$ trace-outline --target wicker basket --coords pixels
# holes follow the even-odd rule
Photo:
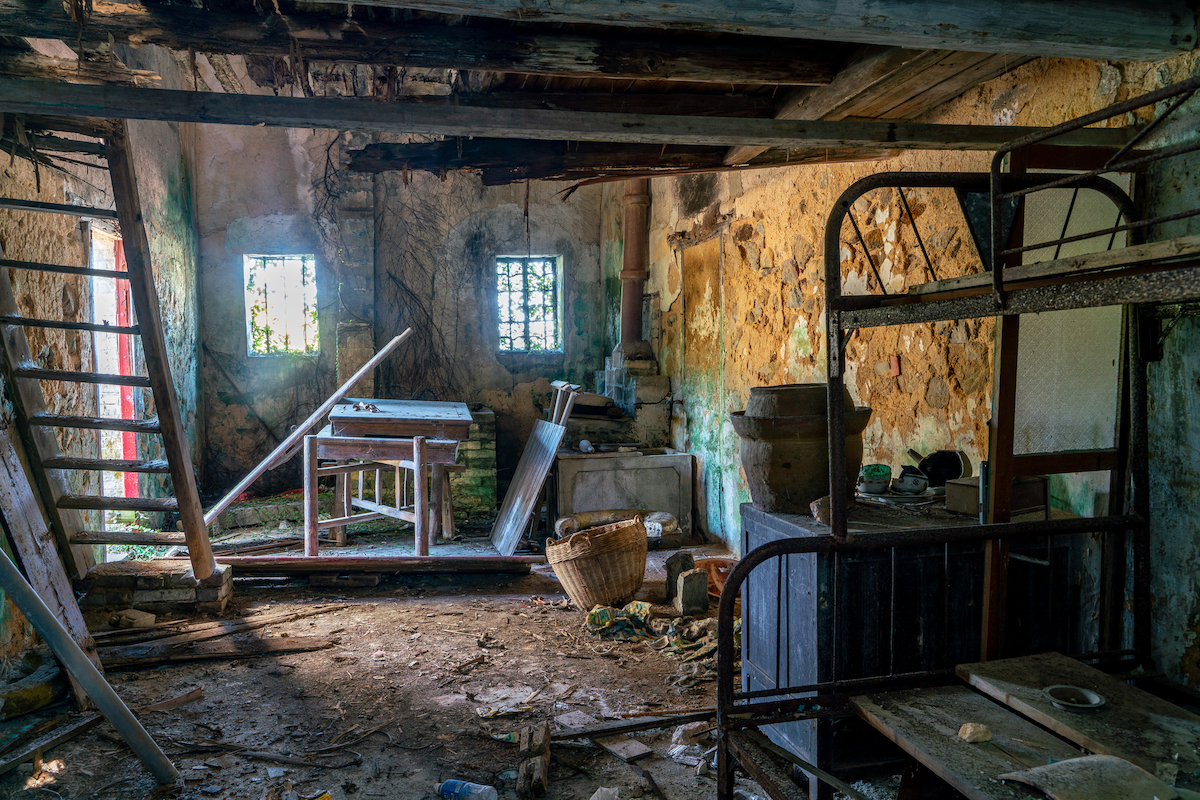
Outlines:
[[[633,519],[581,531],[561,540],[546,542],[546,557],[574,604],[585,611],[597,605],[614,605],[630,598],[642,585],[645,573],[648,544],[646,531],[641,516]]]

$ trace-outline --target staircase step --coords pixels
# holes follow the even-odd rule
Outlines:
[[[108,530],[106,531],[81,531],[69,538],[72,544],[86,545],[105,544],[129,544],[163,546],[175,546],[186,545],[185,535],[180,533]]]
[[[0,259],[0,267],[74,275],[129,280],[129,274],[124,271],[98,269],[7,259]]]
[[[92,373],[67,370],[55,370],[45,369],[29,366],[22,366],[13,371],[16,377],[52,381],[57,381],[139,387],[149,388],[150,384],[149,379],[143,376],[133,376],[114,374]]]
[[[24,317],[15,315],[0,315],[0,324],[17,325],[25,327],[36,327],[57,329],[133,335],[140,335],[140,328],[136,326],[121,326],[81,322],[75,322]]]
[[[49,469],[80,470],[93,470],[169,474],[169,468],[167,460],[135,460],[78,458],[65,456],[56,456],[43,461],[43,467]]]
[[[134,498],[103,496],[66,495],[59,498],[56,505],[61,509],[170,512],[178,510],[178,501],[174,498]]]
[[[160,432],[157,418],[146,420],[130,420],[114,418],[100,418],[57,415],[44,412],[33,413],[29,421],[31,425],[43,427],[56,427],[79,428],[120,431],[151,434]]]

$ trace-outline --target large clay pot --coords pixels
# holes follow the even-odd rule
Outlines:
[[[829,494],[829,465],[826,389],[825,384],[798,384],[789,386],[753,388],[745,412],[732,412],[731,421],[741,440],[740,455],[754,505],[765,512],[808,514],[810,502]],[[865,407],[853,407],[847,391],[844,396],[846,405],[846,472],[847,490],[851,497],[862,459],[862,432],[870,420],[871,410]]]

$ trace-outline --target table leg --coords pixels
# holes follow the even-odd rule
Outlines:
[[[444,503],[444,494],[446,490],[444,464],[432,464],[432,484],[429,535],[429,544],[431,548],[436,544],[437,537],[441,530],[441,516]]]
[[[413,438],[414,486],[414,532],[415,556],[427,556],[429,552],[428,530],[429,526],[428,505],[428,494],[426,468],[426,448],[425,437],[418,436]]]
[[[453,508],[452,485],[449,474],[445,475],[442,499],[442,504],[440,509],[441,517],[441,529],[443,540],[448,541],[452,541],[455,537],[455,525]]]
[[[333,517],[348,517],[350,506],[349,476],[345,473],[339,473],[336,477],[333,511]],[[335,541],[335,546],[345,546],[347,542],[347,526],[343,525],[331,528],[331,536]],[[341,465],[348,462],[336,460],[335,465]]]
[[[318,499],[317,476],[317,451],[312,436],[305,436],[303,445],[304,467],[303,472],[305,536],[305,555],[311,557],[318,556]]]

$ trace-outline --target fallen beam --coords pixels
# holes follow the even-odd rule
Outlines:
[[[4,80],[0,82],[0,112],[276,127],[350,129],[451,136],[725,146],[756,144],[773,147],[930,149],[935,150],[994,150],[1012,140],[1045,130],[1044,128],[857,121],[808,121],[688,117],[517,109],[466,108],[401,102],[383,103],[341,98],[300,98],[61,84],[38,81]],[[1130,140],[1131,128],[1087,128],[1066,133],[1052,141],[1058,145],[1120,147]]]
[[[204,660],[238,659],[287,653],[306,652],[327,648],[336,644],[336,638],[318,636],[263,639],[247,641],[209,641],[166,644],[156,642],[145,644],[104,648],[100,656],[106,669],[111,671],[132,668],[142,669],[165,664]]]
[[[544,556],[452,556],[438,557],[336,556],[223,556],[217,555],[216,562],[231,565],[236,575],[306,575],[316,573],[352,573],[356,572],[390,574],[528,574],[532,565],[545,563]]]
[[[107,44],[109,40],[137,47],[152,44],[180,51],[251,56],[299,57],[308,60],[424,68],[510,72],[579,78],[645,79],[747,84],[824,85],[836,74],[844,46],[836,43],[800,41],[792,38],[699,35],[676,32],[633,32],[620,28],[579,33],[488,23],[484,25],[391,24],[332,16],[240,13],[225,7],[218,12],[174,5],[120,3],[92,0],[86,24],[82,27],[65,15],[61,3],[0,0],[0,29],[10,35],[60,39],[73,47],[80,41]],[[135,72],[127,80],[144,78]]]
[[[824,0],[741,0],[734,2],[687,0],[665,3],[648,0],[540,0],[535,4],[525,0],[356,0],[355,5],[371,5],[516,20],[714,31],[892,45],[1069,58],[1154,61],[1189,51],[1196,43],[1196,13],[1186,0],[1054,0],[971,0],[843,0],[834,4]],[[344,5],[346,0],[312,0],[321,3]]]

